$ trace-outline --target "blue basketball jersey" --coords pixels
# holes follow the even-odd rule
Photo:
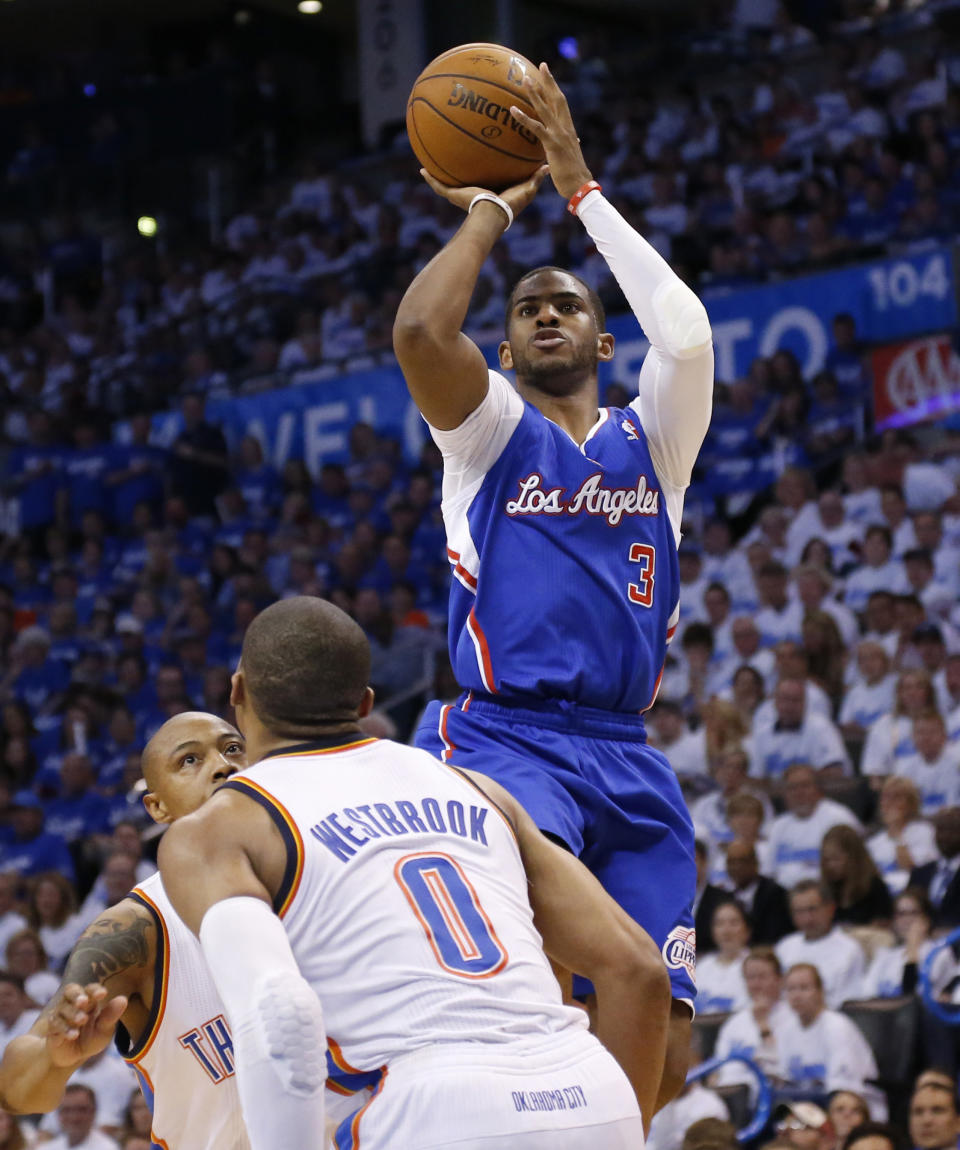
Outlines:
[[[450,598],[449,639],[451,662],[461,687],[497,696],[562,699],[609,711],[642,711],[653,703],[678,615],[679,585],[676,539],[639,416],[632,408],[605,408],[582,446],[528,402],[502,452],[478,483],[443,504],[454,579]],[[507,382],[491,374],[491,386],[505,387]]]

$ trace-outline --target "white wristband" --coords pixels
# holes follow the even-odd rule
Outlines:
[[[467,210],[468,216],[479,201],[488,201],[497,205],[506,214],[507,220],[507,226],[504,231],[508,230],[513,222],[514,216],[513,212],[509,204],[502,198],[492,193],[483,191],[477,194],[471,201]]]

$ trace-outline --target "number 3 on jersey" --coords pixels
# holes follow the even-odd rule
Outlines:
[[[635,543],[630,547],[629,558],[630,562],[640,564],[641,568],[638,574],[639,583],[628,584],[628,596],[631,602],[635,603],[647,608],[652,607],[655,578],[655,550],[653,546],[641,543]]]
[[[450,856],[433,854],[413,854],[400,859],[394,869],[394,875],[415,915],[423,928],[439,964],[444,969],[463,978],[480,979],[495,975],[505,966],[508,957],[462,868]]]

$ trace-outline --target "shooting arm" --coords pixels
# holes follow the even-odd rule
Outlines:
[[[0,1107],[16,1114],[45,1113],[57,1108],[70,1075],[84,1062],[107,1046],[132,997],[145,998],[144,986],[152,983],[156,953],[156,926],[149,911],[127,898],[91,924],[78,941],[67,962],[61,986],[28,1033],[9,1042],[0,1061]]]
[[[641,370],[639,393],[634,405],[639,413],[659,477],[680,488],[685,488],[710,421],[713,386],[713,348],[709,319],[701,301],[660,256],[601,194],[595,190],[583,199],[577,213],[599,251],[610,268],[651,345]]]

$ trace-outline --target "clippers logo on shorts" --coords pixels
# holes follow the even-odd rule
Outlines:
[[[675,927],[671,932],[662,947],[662,956],[668,968],[675,969],[684,969],[693,981],[695,979],[696,967],[696,932],[694,928]]]

